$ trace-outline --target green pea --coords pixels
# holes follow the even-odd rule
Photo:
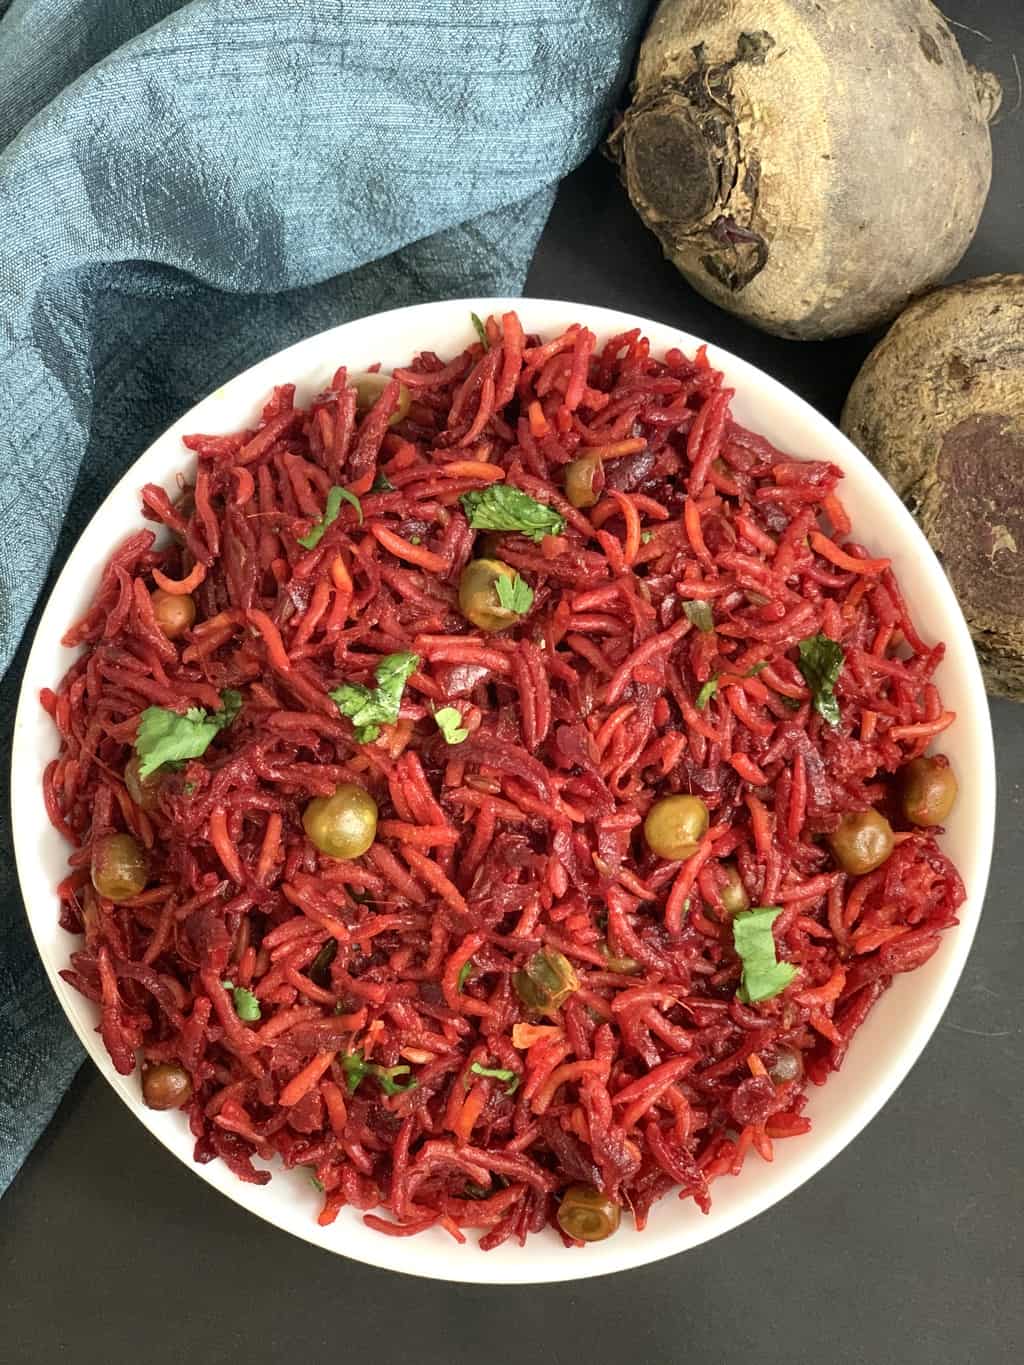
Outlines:
[[[655,802],[650,809],[644,823],[644,836],[649,848],[658,856],[673,860],[686,859],[696,852],[698,846],[709,825],[709,810],[700,798],[690,795],[674,795]]]
[[[338,786],[331,797],[316,797],[308,803],[303,814],[303,826],[312,843],[326,856],[340,860],[354,859],[364,854],[374,841],[376,835],[378,808],[372,796],[362,787],[356,784],[346,783]]]
[[[148,878],[148,861],[145,849],[137,839],[125,833],[102,836],[93,841],[91,853],[91,877],[94,888],[100,896],[113,901],[122,901],[142,893]]]

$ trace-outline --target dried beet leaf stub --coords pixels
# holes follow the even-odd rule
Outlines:
[[[908,308],[868,358],[852,388],[842,418],[843,430],[879,467],[915,515],[944,566],[970,626],[989,691],[1024,700],[1024,353],[1019,340],[1024,333],[1024,276],[992,276],[940,290]]]
[[[683,101],[666,92],[666,106],[638,110],[625,136],[628,142],[632,173],[643,188],[643,200],[652,219],[683,224],[695,223],[710,211],[716,201],[719,179],[707,138]]]
[[[730,70],[741,57],[712,67],[701,65],[686,81],[660,84],[636,100],[608,145],[612,156],[619,161],[629,194],[648,227],[658,235],[669,255],[682,240],[688,240],[703,269],[733,294],[742,290],[766,265],[768,249],[765,239],[750,226],[751,209],[757,198],[759,166],[755,152],[741,153],[738,125],[731,108]],[[760,35],[766,48],[773,44],[768,35]]]

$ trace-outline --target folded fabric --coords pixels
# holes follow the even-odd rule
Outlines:
[[[350,0],[131,0],[0,0],[0,474],[0,670],[8,670],[0,695],[3,781],[27,631],[39,594],[109,487],[160,431],[200,397],[268,353],[345,319],[428,298],[518,293],[559,179],[590,151],[607,122],[647,8],[645,0],[486,0],[406,0],[395,6]],[[6,828],[0,853],[0,1190],[6,1187],[53,1111],[83,1055],[52,996],[28,935]]]

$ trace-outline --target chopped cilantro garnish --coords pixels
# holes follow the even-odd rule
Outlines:
[[[362,1051],[357,1051],[342,1058],[342,1065],[349,1091],[354,1092],[365,1077],[368,1071],[367,1065],[364,1061]]]
[[[823,634],[818,634],[800,642],[798,666],[812,693],[815,707],[819,713],[829,724],[837,727],[840,723],[840,712],[834,689],[844,662],[844,653],[839,644]]]
[[[703,633],[710,633],[714,628],[712,609],[709,602],[698,599],[684,602],[683,607],[684,612],[689,621]]]
[[[371,689],[361,684],[343,684],[329,694],[341,713],[352,720],[357,741],[361,743],[371,742],[378,737],[380,724],[393,723],[398,719],[400,703],[406,682],[419,664],[419,656],[409,652],[399,652],[384,657],[375,670],[377,686]]]
[[[469,1070],[482,1077],[489,1077],[504,1082],[506,1086],[505,1094],[509,1095],[514,1094],[520,1083],[520,1076],[515,1072],[509,1069],[499,1068],[485,1068],[478,1062],[473,1062]]]
[[[244,987],[235,985],[229,980],[222,980],[221,984],[224,988],[232,993],[235,1011],[239,1018],[245,1022],[254,1022],[260,1020],[261,1016],[260,1004],[257,998],[251,991]]]
[[[495,579],[495,588],[501,608],[522,616],[530,609],[534,599],[534,591],[517,572],[511,580],[503,575]]]
[[[772,927],[782,908],[776,907],[759,907],[732,915],[734,947],[743,964],[738,998],[745,1003],[754,1003],[772,998],[782,992],[796,976],[796,969],[791,963],[778,961]]]
[[[376,1078],[384,1091],[389,1096],[406,1092],[416,1087],[418,1083],[414,1078],[403,1084],[394,1079],[399,1076],[408,1075],[411,1069],[409,1065],[404,1064],[386,1068],[377,1066],[367,1067],[368,1072]]]
[[[182,761],[202,756],[215,736],[234,721],[243,705],[240,692],[228,689],[221,693],[222,709],[212,713],[201,707],[192,707],[183,715],[169,709],[157,706],[148,707],[141,714],[134,748],[139,758],[139,776],[144,779],[166,763]]]
[[[330,965],[336,955],[338,943],[334,937],[328,939],[309,965],[307,974],[314,983],[325,989],[331,986]]]
[[[696,709],[703,710],[707,705],[712,696],[714,696],[718,689],[718,680],[716,676],[713,676],[701,687],[696,697],[695,702]]]
[[[485,351],[489,350],[490,346],[485,325],[478,315],[472,311],[470,315],[473,326],[482,345]]]
[[[545,535],[561,533],[565,528],[564,518],[555,510],[515,488],[498,482],[485,489],[466,492],[460,499],[473,529],[518,532],[539,543]]]
[[[401,1065],[386,1067],[364,1061],[362,1051],[343,1056],[341,1060],[348,1089],[352,1094],[367,1076],[375,1078],[388,1096],[403,1093],[416,1087],[418,1082],[413,1079],[404,1084],[397,1082],[394,1077],[408,1075],[411,1069],[408,1065]]]
[[[456,707],[449,706],[442,708],[435,713],[434,718],[446,741],[450,745],[458,745],[468,738],[468,731],[462,724],[462,716]]]
[[[364,519],[360,499],[348,490],[335,484],[330,489],[327,495],[325,511],[323,517],[313,525],[307,534],[296,538],[299,544],[310,550],[317,546],[328,528],[337,520],[343,500],[351,504],[357,512],[359,523],[362,524]]]

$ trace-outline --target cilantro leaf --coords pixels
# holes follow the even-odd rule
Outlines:
[[[485,351],[489,351],[490,347],[485,325],[480,318],[474,311],[470,315],[473,326],[482,345]]]
[[[310,550],[317,546],[328,528],[337,520],[343,500],[351,504],[357,512],[359,524],[362,524],[364,519],[360,499],[348,490],[335,484],[330,489],[327,495],[325,511],[323,517],[313,525],[307,534],[296,538],[299,544]]]
[[[511,580],[503,575],[495,579],[495,589],[501,607],[518,615],[524,615],[530,608],[534,599],[534,591],[517,572]]]
[[[493,1193],[491,1188],[467,1181],[464,1187],[463,1194],[464,1198],[472,1200],[479,1200],[487,1198]]]
[[[370,489],[370,493],[388,492],[395,491],[395,486],[383,472],[378,472]]]
[[[459,992],[461,992],[472,970],[473,964],[471,959],[464,963],[459,972],[457,984]]]
[[[352,721],[357,742],[370,743],[378,737],[380,725],[394,723],[398,718],[400,703],[406,682],[419,665],[419,656],[405,651],[385,656],[375,668],[377,686],[371,689],[361,684],[343,684],[329,694],[341,713]]]
[[[521,532],[538,544],[545,535],[561,533],[565,527],[565,520],[557,511],[513,487],[498,482],[485,489],[464,493],[460,499],[472,529]]]
[[[653,538],[653,532],[649,530],[645,530],[641,532],[641,542],[644,544],[648,544]]]
[[[782,992],[794,979],[797,970],[791,963],[778,961],[772,927],[782,907],[757,907],[732,916],[734,947],[743,964],[740,988],[737,993],[741,1002],[749,1004],[772,998]]]
[[[690,622],[702,633],[709,633],[713,631],[714,625],[712,610],[710,603],[704,600],[685,601],[683,607],[684,613]]]
[[[359,525],[363,525],[364,519],[361,502],[358,496],[344,488],[337,488],[337,490],[345,501],[352,505],[356,511]]]
[[[404,1064],[386,1068],[378,1066],[372,1066],[367,1069],[376,1078],[384,1091],[389,1096],[406,1092],[417,1087],[418,1082],[413,1078],[403,1084],[393,1079],[398,1076],[407,1075],[411,1069],[409,1065]]]
[[[202,756],[215,736],[234,721],[243,705],[240,692],[228,689],[221,693],[222,709],[211,713],[200,707],[192,707],[183,715],[167,708],[150,706],[141,713],[134,748],[139,759],[139,776],[144,779],[166,763],[183,761]]]
[[[419,656],[411,652],[403,651],[384,656],[374,672],[378,685],[378,690],[394,697],[395,712],[406,682],[419,665]]]
[[[512,1095],[518,1088],[521,1078],[517,1073],[509,1069],[497,1068],[485,1068],[478,1062],[473,1062],[469,1070],[479,1076],[493,1078],[506,1083],[505,1095]]]
[[[700,689],[695,700],[695,706],[697,710],[703,710],[718,690],[718,680],[717,676],[712,676]]]
[[[359,743],[371,742],[379,736],[379,725],[373,722],[382,721],[386,723],[386,717],[378,712],[383,708],[378,708],[375,691],[361,684],[352,684],[344,683],[328,694],[337,706],[341,714],[352,719],[355,730],[355,736]]]
[[[332,936],[323,946],[315,956],[307,970],[307,974],[312,981],[323,988],[329,988],[331,983],[330,965],[336,955],[338,943]]]
[[[211,714],[210,719],[216,723],[219,730],[231,725],[241,710],[243,701],[241,693],[233,689],[225,689],[220,694],[223,708],[218,712]]]
[[[435,713],[434,718],[448,745],[458,745],[468,738],[468,731],[462,724],[462,716],[456,707],[449,706],[442,708]]]
[[[261,1017],[261,1010],[259,1002],[254,993],[244,987],[236,987],[233,991],[233,995],[236,1012],[242,1021],[249,1022],[258,1021]]]
[[[368,1069],[360,1050],[342,1057],[341,1062],[349,1092],[354,1093],[366,1075]]]
[[[837,727],[840,723],[840,712],[834,689],[845,659],[844,653],[839,644],[823,634],[818,634],[800,642],[798,666],[812,693],[815,707],[819,713],[829,724]]]
[[[221,984],[224,988],[232,993],[235,1011],[239,1018],[245,1022],[254,1022],[261,1019],[261,1009],[258,999],[251,991],[244,987],[236,986],[229,980],[222,980]]]
[[[368,1076],[375,1077],[387,1096],[403,1093],[416,1087],[418,1083],[414,1078],[403,1085],[395,1080],[396,1076],[407,1075],[411,1069],[407,1064],[390,1067],[386,1067],[366,1062],[361,1050],[345,1056],[341,1060],[349,1092],[354,1093],[363,1080]]]
[[[705,709],[709,700],[716,694],[719,686],[719,680],[717,675],[713,675],[701,688],[698,693],[695,701],[696,709],[701,710]],[[767,661],[762,661],[749,669],[743,676],[748,677],[754,676],[767,666]],[[693,605],[705,606],[705,603],[697,603]],[[705,629],[696,622],[698,629]],[[690,616],[688,609],[686,615]]]
[[[317,546],[328,528],[337,518],[340,512],[342,488],[333,485],[327,494],[325,511],[321,519],[313,524],[308,532],[303,536],[296,536],[297,543],[307,549],[312,549]]]

